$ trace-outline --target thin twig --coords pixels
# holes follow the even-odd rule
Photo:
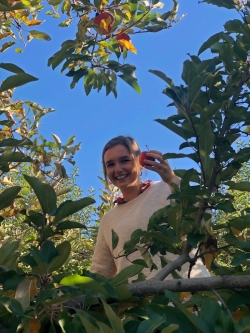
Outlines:
[[[233,320],[234,322],[234,319],[231,312],[230,311],[226,304],[222,298],[214,288],[210,290],[216,295],[216,296],[219,300],[229,315]]]

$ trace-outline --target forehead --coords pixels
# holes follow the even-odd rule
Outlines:
[[[104,160],[105,162],[109,160],[114,160],[120,157],[125,156],[130,156],[130,153],[127,147],[123,145],[119,144],[115,146],[111,148],[110,148],[105,152],[104,156]]]

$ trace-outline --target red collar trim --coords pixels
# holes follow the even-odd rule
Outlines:
[[[141,190],[139,194],[143,193],[152,183],[152,180],[149,180],[145,181],[142,185]],[[123,204],[127,202],[124,199],[122,194],[119,196],[118,196],[114,202],[115,203],[119,204]]]

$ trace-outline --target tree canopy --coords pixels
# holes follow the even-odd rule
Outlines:
[[[163,72],[153,69],[149,71],[163,80],[165,87],[163,93],[170,99],[173,112],[167,119],[155,119],[158,123],[184,140],[178,149],[184,151],[164,154],[165,159],[188,158],[195,162],[196,168],[175,170],[181,178],[180,188],[173,184],[174,191],[170,196],[171,204],[154,213],[150,219],[147,230],[136,230],[124,247],[125,254],[142,249],[141,259],[110,279],[88,271],[94,246],[97,224],[104,213],[112,207],[115,192],[103,190],[101,198],[103,202],[94,208],[94,194],[92,190],[83,199],[81,191],[75,184],[74,156],[80,148],[73,135],[64,144],[53,132],[51,142],[39,134],[39,120],[53,110],[29,101],[12,100],[13,89],[37,79],[14,64],[1,62],[0,67],[13,73],[1,84],[0,157],[1,184],[0,201],[1,242],[0,253],[0,332],[67,332],[121,332],[234,333],[249,333],[250,321],[249,300],[250,277],[249,208],[245,198],[243,205],[240,198],[250,195],[247,164],[250,156],[249,144],[235,144],[249,135],[250,118],[249,113],[250,64],[249,60],[250,38],[250,2],[234,0],[203,0],[209,4],[236,10],[240,18],[225,22],[224,32],[218,32],[203,43],[196,55],[190,55],[183,65],[182,84],[177,85]],[[63,25],[71,24],[73,12],[79,20],[76,40],[66,41],[49,62],[53,69],[64,61],[63,67],[73,79],[71,88],[83,77],[86,95],[93,89],[99,90],[105,86],[108,95],[111,91],[116,96],[116,75],[139,91],[133,65],[118,63],[121,57],[126,58],[127,51],[135,51],[129,35],[134,33],[153,32],[170,28],[176,19],[178,3],[174,1],[173,9],[162,15],[154,13],[153,9],[162,7],[160,2],[135,1],[119,2],[60,1],[48,0],[53,11],[46,14],[56,16],[59,9],[68,16]],[[2,39],[13,38],[15,33],[26,42],[34,38],[49,40],[49,36],[32,28],[23,34],[23,25],[30,27],[42,24],[37,15],[45,8],[39,1],[1,1]],[[189,262],[191,271],[198,258],[202,258],[212,276],[207,278],[180,279],[177,268]],[[155,278],[146,280],[142,271],[144,267],[155,269],[154,256],[161,256],[162,266]],[[173,262],[166,262],[163,256],[168,252],[180,255]],[[113,232],[113,248],[117,246],[120,236]],[[190,250],[197,248],[195,256],[190,258]],[[14,42],[6,42],[4,48],[11,47]],[[171,273],[174,280],[164,280]],[[109,59],[116,56],[118,60]]]

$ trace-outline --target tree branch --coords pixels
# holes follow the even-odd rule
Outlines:
[[[233,289],[237,288],[242,289],[250,289],[250,275],[241,276],[237,276],[221,275],[220,276],[197,278],[185,279],[181,279],[162,281],[158,281],[154,279],[134,283],[127,285],[128,290],[135,296],[142,297],[152,295],[164,294],[165,290],[176,292],[183,292],[188,291],[192,292],[205,291],[211,291],[221,289]]]

